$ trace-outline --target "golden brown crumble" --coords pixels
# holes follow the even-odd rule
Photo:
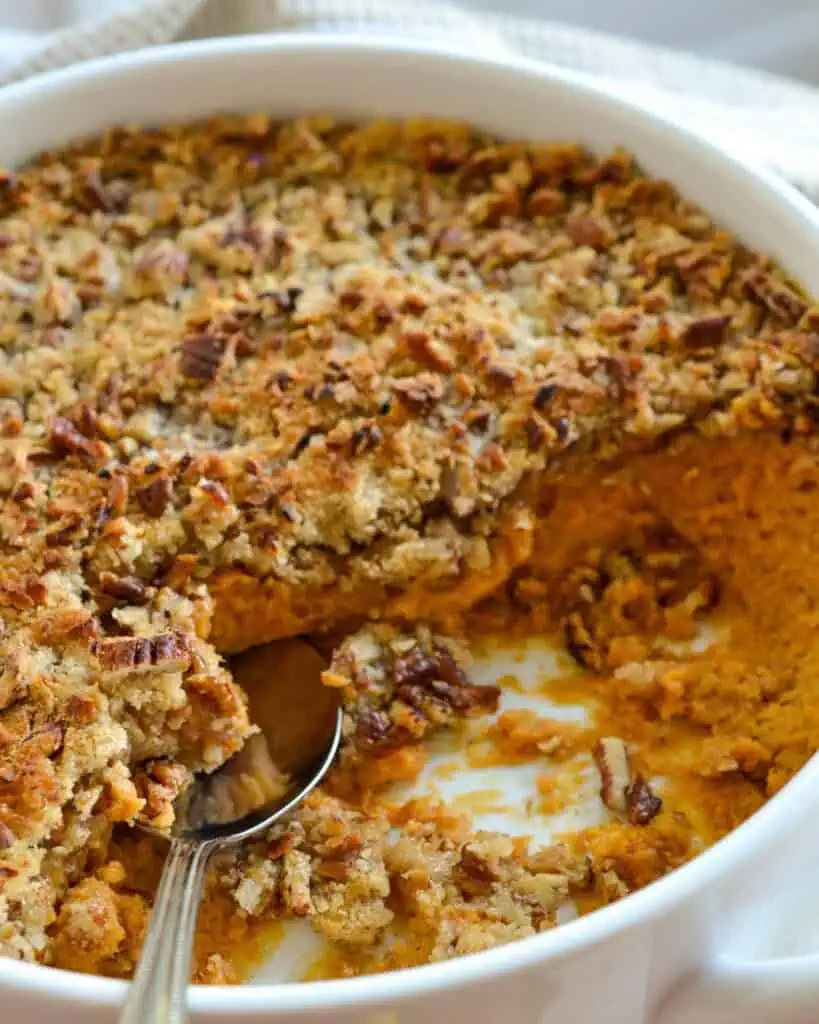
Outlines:
[[[0,946],[5,955],[119,976],[133,970],[156,877],[156,848],[126,827],[139,819],[166,828],[192,771],[218,767],[252,734],[244,699],[221,656],[279,637],[330,631],[327,684],[343,688],[348,709],[344,752],[330,783],[287,823],[215,869],[200,924],[197,979],[236,981],[236,951],[258,922],[302,916],[346,953],[327,971],[344,974],[448,957],[535,933],[656,879],[742,820],[794,773],[818,745],[808,657],[788,632],[786,592],[810,627],[811,540],[804,532],[815,510],[819,310],[764,256],[749,252],[666,184],[643,175],[625,152],[596,157],[573,145],[502,142],[458,124],[419,122],[342,125],[322,116],[277,124],[259,115],[149,130],[120,129],[47,155],[3,179],[0,212]],[[414,780],[424,765],[426,736],[497,710],[504,688],[472,683],[465,649],[494,633],[559,637],[577,666],[564,687],[594,700],[594,721],[586,728],[506,709],[486,727],[497,758],[555,763],[595,750],[604,801],[616,819],[549,847],[478,830],[440,805],[389,805],[391,783]],[[684,651],[713,613],[732,623],[732,637],[705,654]]]

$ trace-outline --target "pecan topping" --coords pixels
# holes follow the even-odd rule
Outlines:
[[[637,376],[635,368],[628,359],[620,355],[613,355],[605,358],[604,362],[610,377],[611,390],[616,400],[621,402],[634,393]]]
[[[58,417],[52,422],[49,438],[54,449],[61,454],[67,455],[76,454],[85,459],[92,460],[96,457],[98,450],[94,443],[84,436],[71,421],[63,417]]]
[[[454,369],[455,363],[451,352],[447,345],[436,338],[427,330],[414,330],[406,332],[401,339],[410,353],[418,362],[435,370],[448,372]]]
[[[102,592],[118,600],[129,604],[140,605],[147,603],[149,599],[146,586],[136,576],[125,576],[119,577],[111,573],[105,572],[100,575],[100,588]]]
[[[520,217],[521,209],[521,197],[517,191],[493,194],[489,197],[483,212],[481,223],[489,227],[499,227],[505,220]]]
[[[259,297],[271,299],[276,305],[280,312],[289,314],[295,312],[297,305],[297,301],[303,292],[303,288],[295,286],[280,290],[265,291],[259,292]]]
[[[200,333],[188,337],[182,343],[180,362],[180,369],[184,376],[204,382],[209,382],[215,379],[223,358],[225,346],[223,339],[215,335],[206,333]]]
[[[396,660],[394,671],[397,698],[420,712],[428,711],[433,705],[464,713],[486,713],[496,710],[501,695],[497,686],[480,686],[469,683],[468,677],[449,652],[439,648],[431,652],[418,646]]]
[[[643,826],[649,823],[660,811],[662,807],[662,800],[653,793],[648,782],[639,773],[635,778],[626,795],[627,813],[628,819],[631,824]]]
[[[323,431],[319,428],[308,428],[297,441],[290,453],[290,458],[295,460],[309,445],[314,437],[322,435]]]
[[[487,381],[500,389],[507,389],[513,387],[517,380],[517,371],[514,367],[498,363],[491,363],[486,368],[486,375]]]
[[[108,214],[122,209],[127,197],[111,186],[106,186],[97,171],[89,170],[82,175],[77,187],[78,200],[89,211],[99,210]]]
[[[418,645],[396,660],[394,671],[396,686],[429,682],[439,677],[458,684],[466,683],[466,675],[448,652],[440,657]]]
[[[606,807],[619,814],[626,814],[629,810],[629,792],[631,788],[631,770],[626,744],[618,737],[606,737],[599,740],[595,745],[592,752],[601,777],[601,797]]]
[[[68,516],[66,521],[60,526],[53,530],[47,532],[45,536],[46,545],[49,547],[58,547],[70,544],[80,535],[84,528],[85,524],[83,518],[77,512]]]
[[[554,383],[547,383],[540,386],[533,397],[533,408],[539,411],[543,411],[551,406],[552,403],[559,393],[560,389],[558,385]]]
[[[785,283],[776,279],[773,275],[759,267],[753,267],[746,275],[744,281],[746,290],[762,301],[771,313],[789,324],[796,324],[809,308],[807,302]]]
[[[380,445],[384,437],[383,432],[377,424],[371,423],[363,426],[355,430],[350,441],[352,454],[357,456],[374,449]]]
[[[733,318],[729,315],[704,317],[694,321],[685,328],[681,337],[682,344],[693,350],[717,348],[725,339],[727,332]]]
[[[546,217],[554,216],[564,211],[566,206],[566,198],[558,189],[543,187],[535,190],[528,196],[525,209],[527,214],[531,217],[541,216]]]
[[[190,781],[190,771],[181,764],[173,761],[147,761],[143,771],[136,776],[136,788],[141,797],[146,801],[139,818],[159,829],[168,829],[174,824],[174,802]]]
[[[171,480],[166,477],[161,477],[144,487],[137,490],[136,495],[137,502],[145,513],[152,518],[160,518],[163,514],[170,501],[173,491]]]
[[[609,234],[606,228],[600,221],[593,217],[584,216],[571,218],[567,223],[565,230],[572,242],[579,246],[588,246],[595,249],[604,249],[609,242]]]
[[[113,673],[124,673],[154,670],[168,672],[185,670],[191,665],[192,657],[189,642],[184,633],[174,631],[157,634],[149,637],[116,637],[103,639],[94,644],[92,649],[98,659],[103,670]]]
[[[154,274],[159,275],[165,275],[170,279],[176,281],[184,281],[187,277],[189,261],[188,254],[183,250],[176,247],[168,240],[163,239],[143,249],[134,261],[134,269],[137,274],[147,277]]]
[[[443,396],[444,390],[442,381],[437,377],[430,374],[419,374],[418,376],[400,379],[393,382],[393,387],[403,401],[414,411],[430,411]]]
[[[466,143],[453,140],[441,140],[431,139],[426,142],[425,163],[425,169],[437,173],[446,173],[456,171],[469,157],[468,147]]]
[[[78,725],[89,725],[94,719],[98,710],[98,702],[93,696],[73,694],[69,699],[66,706],[66,717],[69,722]]]
[[[364,747],[376,748],[391,745],[394,741],[394,735],[393,724],[388,713],[382,710],[366,706],[357,713],[355,737],[356,743]]]

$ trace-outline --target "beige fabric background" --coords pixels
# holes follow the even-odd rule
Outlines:
[[[819,90],[758,72],[747,71],[709,60],[602,35],[564,25],[466,12],[452,4],[419,0],[67,0],[47,5],[52,15],[33,27],[20,26],[0,33],[0,84],[90,57],[188,37],[267,31],[371,32],[424,38],[458,48],[489,53],[516,52],[592,75],[612,89],[655,106],[716,139],[745,158],[772,167],[819,200]],[[26,0],[25,11],[33,11],[37,0]]]

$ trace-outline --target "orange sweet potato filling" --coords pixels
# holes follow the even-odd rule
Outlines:
[[[337,626],[340,620],[374,614],[411,621],[449,617],[469,608],[504,582],[514,570],[528,559],[532,550],[532,529],[529,520],[516,509],[505,519],[492,543],[488,565],[479,568],[465,567],[457,578],[434,582],[419,578],[400,594],[391,594],[381,586],[361,585],[351,592],[335,587],[297,591],[291,586],[271,577],[263,580],[235,570],[221,572],[208,584],[214,607],[209,639],[220,651],[231,653],[274,640]]]
[[[658,522],[681,537],[720,592],[717,607],[708,617],[715,639],[707,649],[689,654],[651,651],[651,637],[641,637],[640,602],[645,606],[650,584],[629,580],[632,616],[622,629],[622,607],[609,609],[611,639],[602,667],[547,684],[548,693],[557,700],[580,701],[595,707],[593,734],[620,736],[638,752],[641,771],[668,779],[664,800],[688,811],[694,831],[710,842],[734,828],[798,771],[819,746],[819,648],[814,644],[819,617],[819,552],[814,539],[819,507],[819,460],[803,444],[785,444],[774,436],[751,436],[733,440],[688,437],[669,450],[630,460],[621,470],[569,473],[554,488],[550,510],[541,520],[528,575],[517,586],[518,600],[510,601],[506,592],[476,609],[467,620],[468,632],[523,637],[554,634],[567,573],[615,546],[640,548],[641,540]],[[698,629],[695,616],[676,606],[653,629],[676,641],[693,635]],[[507,729],[501,743],[524,742]]]

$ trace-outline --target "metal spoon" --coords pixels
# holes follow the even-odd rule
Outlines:
[[[187,1019],[186,994],[190,976],[193,938],[207,864],[212,854],[224,846],[245,840],[264,830],[293,809],[318,785],[332,764],[341,742],[342,718],[337,692],[321,685],[320,674],[326,665],[320,655],[304,641],[292,640],[253,649],[231,661],[232,674],[248,695],[251,719],[261,729],[217,773],[197,776],[187,793],[175,806],[176,820],[141,957],[120,1018],[120,1024],[182,1024]]]

